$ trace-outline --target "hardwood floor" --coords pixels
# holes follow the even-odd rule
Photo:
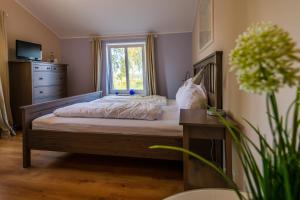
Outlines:
[[[22,169],[22,137],[19,133],[17,137],[0,139],[0,200],[100,200],[158,200],[173,194],[183,191],[182,176],[182,167],[179,162],[175,162],[151,160],[123,158],[117,158],[89,155],[70,154],[54,152],[37,151],[33,151],[32,156],[32,167],[27,169]]]

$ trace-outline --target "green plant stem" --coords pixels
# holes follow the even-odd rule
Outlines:
[[[296,145],[298,140],[297,136],[299,124],[298,118],[299,120],[299,107],[300,101],[299,103],[300,99],[300,86],[298,86],[296,93],[296,99],[294,111],[293,122],[293,127],[292,142],[292,146],[294,151],[296,151]]]
[[[262,197],[262,193],[259,187],[257,186],[261,185],[262,176],[257,165],[249,147],[248,147],[247,143],[244,142],[243,139],[245,135],[240,135],[243,137],[242,138],[241,142],[239,138],[238,138],[236,133],[240,132],[235,126],[223,117],[219,115],[220,120],[225,126],[231,135],[233,139],[233,140],[237,147],[237,151],[239,158],[240,159],[246,176],[248,181],[248,185],[250,188],[250,192],[251,190],[254,199],[261,199]],[[248,172],[250,171],[251,173]]]
[[[260,139],[261,140],[265,143],[268,148],[268,150],[269,150],[273,153],[275,153],[274,149],[271,147],[263,136],[260,132],[258,128],[257,128],[247,120],[245,119],[243,120],[253,129]],[[261,149],[260,151],[259,149],[251,139],[245,135],[244,134],[244,138],[255,148],[258,153],[262,153]]]
[[[282,135],[283,131],[282,124],[282,122],[279,115],[278,106],[276,98],[276,94],[275,96],[274,92],[272,92],[268,94],[269,98],[271,104],[272,112],[271,116],[273,116],[275,121],[277,133],[279,141],[279,144],[278,144],[281,148],[281,150],[284,150],[284,141],[285,141]],[[270,116],[268,116],[270,121],[272,120]],[[286,151],[282,151],[283,154]],[[276,136],[277,135],[273,136],[276,137]]]
[[[238,195],[241,200],[242,200],[246,199],[244,197],[239,190],[237,185],[224,173],[222,169],[216,166],[212,163],[199,155],[196,154],[186,149],[179,147],[169,146],[159,145],[155,145],[148,148],[153,149],[163,149],[179,151],[189,155],[197,159],[213,169],[214,170],[221,175]]]
[[[287,131],[283,129],[282,124],[282,120],[279,116],[278,106],[276,98],[276,95],[272,92],[269,96],[271,104],[272,112],[276,125],[277,134],[279,138],[279,147],[278,151],[279,155],[278,155],[274,155],[275,157],[275,165],[278,161],[280,162],[280,166],[279,166],[283,172],[282,176],[283,176],[285,194],[285,198],[288,200],[292,200],[291,188],[289,174],[287,166],[286,160],[288,160],[287,150],[290,149],[289,141],[289,137],[286,132]],[[294,116],[298,118],[298,112],[297,110]],[[284,139],[283,135],[284,136],[286,137]],[[277,156],[278,156],[278,159],[277,160]],[[268,117],[271,118],[271,116]]]
[[[278,144],[276,136],[276,134],[272,120],[271,115],[270,103],[270,99],[269,95],[266,95],[266,105],[267,109],[268,121],[269,125],[273,138],[273,144],[274,142],[273,146],[277,146]]]

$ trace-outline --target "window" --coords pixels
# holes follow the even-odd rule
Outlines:
[[[108,81],[109,93],[114,94],[117,92],[121,94],[128,94],[130,89],[134,89],[136,93],[142,94],[146,94],[145,75],[145,43],[122,43],[118,44],[108,44],[107,47],[108,69],[109,67]]]

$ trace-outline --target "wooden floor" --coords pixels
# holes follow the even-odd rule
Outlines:
[[[138,159],[118,158],[88,155],[68,154],[55,152],[33,151],[32,158],[32,167],[28,169],[22,169],[22,141],[21,133],[17,136],[12,138],[0,139],[0,200],[128,200],[158,200],[183,190],[181,168],[181,164],[177,162],[158,161]]]

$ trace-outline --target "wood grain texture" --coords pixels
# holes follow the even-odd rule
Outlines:
[[[76,103],[85,102],[91,101],[99,98],[102,96],[102,92],[96,92],[92,93],[65,98],[64,98],[53,101],[40,103],[40,104],[31,105],[22,107],[22,117],[23,139],[23,167],[29,167],[31,163],[30,164],[31,158],[31,151],[30,147],[35,145],[32,141],[29,145],[29,141],[32,140],[34,141],[34,138],[29,138],[29,131],[31,130],[32,122],[34,119],[47,114],[52,113],[55,109],[66,106],[71,105]],[[64,147],[64,141],[60,141]],[[80,144],[80,140],[76,142]],[[32,136],[34,137],[34,133]]]
[[[183,147],[199,154],[209,160],[213,160],[215,164],[223,168],[228,176],[232,178],[232,143],[230,133],[226,131],[225,125],[221,123],[218,117],[208,116],[206,113],[206,109],[196,109],[190,110],[186,109],[182,109],[180,113],[180,124],[183,125],[184,134],[183,135]],[[184,186],[185,190],[191,189],[202,188],[215,188],[228,187],[227,183],[226,183],[222,177],[209,168],[197,162],[188,156],[185,155],[183,161],[184,159]],[[202,152],[198,151],[202,149],[193,148],[191,144],[194,143],[194,145],[199,146],[201,145],[200,141],[211,141],[212,145],[211,147],[212,153],[208,157]],[[225,153],[223,153],[223,142],[224,146]],[[225,160],[225,163],[222,162]]]
[[[9,65],[10,87],[12,112],[15,126],[20,127],[22,122],[21,121],[21,117],[20,106],[30,105],[32,104],[39,103],[56,99],[62,98],[67,96],[67,65],[63,64],[56,64],[43,62],[27,61],[10,61]]]
[[[205,67],[205,72],[203,82],[207,93],[208,99],[208,105],[220,109],[224,108],[223,107],[223,57],[223,52],[221,51],[216,51],[211,54],[194,65],[194,75],[196,75],[199,70]]]
[[[224,126],[220,121],[218,117],[212,116],[207,115],[207,110],[205,109],[181,109],[180,112],[180,119],[179,121],[180,125],[196,126],[200,125],[203,127],[219,127],[223,128]]]
[[[14,124],[18,126],[21,124],[21,113],[19,109],[20,106],[24,105],[28,105],[32,104],[32,80],[31,65],[25,62],[19,62],[21,63],[13,62],[9,62],[9,66],[10,88],[10,100]]]
[[[155,149],[149,149],[149,147],[158,144],[162,145],[177,146],[182,147],[182,137],[175,137],[143,135],[142,133],[139,135],[127,135],[116,133],[105,133],[73,132],[46,131],[38,130],[28,130],[28,144],[29,149],[58,151],[62,152],[81,153],[115,156],[121,156],[141,158],[149,158],[171,160],[182,160],[182,153],[175,151],[167,151]]]
[[[19,132],[17,137],[6,139],[0,139],[0,158],[1,162],[0,169],[0,199],[3,200],[158,200],[176,193],[183,191],[182,175],[181,172],[182,168],[180,162],[170,161],[162,161],[147,159],[135,159],[77,154],[72,154],[42,151],[31,151],[34,157],[33,164],[34,168],[22,169],[22,137]]]

